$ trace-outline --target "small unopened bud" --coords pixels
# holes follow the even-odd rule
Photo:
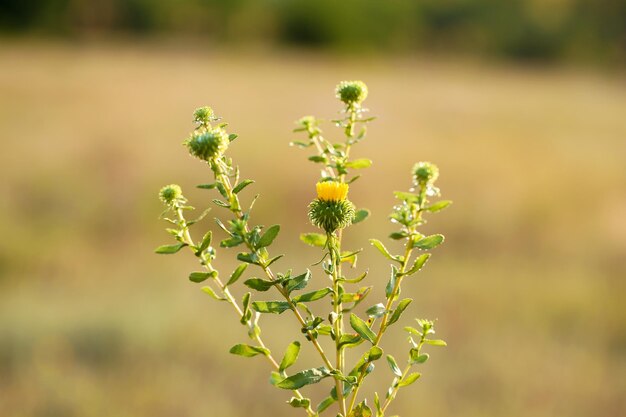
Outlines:
[[[214,113],[212,108],[207,106],[206,106],[195,109],[193,116],[194,123],[201,124],[207,124],[214,120]]]
[[[170,184],[162,187],[159,193],[159,197],[162,202],[167,205],[171,205],[182,198],[182,190],[180,186],[176,184]]]
[[[206,129],[193,132],[189,138],[184,143],[187,147],[191,155],[205,161],[209,161],[213,159],[221,157],[228,147],[229,141],[228,135],[222,128],[216,128],[208,130]]]
[[[368,89],[366,85],[361,81],[342,81],[337,85],[336,90],[336,96],[343,102],[348,105],[360,105],[367,97],[368,93]]]
[[[414,179],[417,184],[427,184],[432,185],[437,179],[439,175],[439,171],[437,166],[429,162],[417,162],[413,168]]]

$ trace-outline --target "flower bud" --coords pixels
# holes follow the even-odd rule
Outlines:
[[[229,141],[228,135],[222,128],[208,129],[194,131],[188,139],[184,143],[187,147],[191,155],[205,161],[209,161],[213,159],[221,157],[228,147]]]
[[[159,197],[162,202],[167,205],[171,205],[178,200],[182,199],[182,190],[180,186],[176,184],[165,185],[159,192]]]
[[[212,108],[207,106],[206,106],[195,109],[193,116],[194,123],[201,124],[207,124],[214,119],[214,113]]]
[[[414,179],[417,184],[427,184],[432,185],[437,179],[439,175],[439,171],[437,166],[429,162],[419,162],[414,165],[413,170]]]
[[[318,198],[312,201],[309,206],[309,217],[312,223],[316,226],[323,229],[328,233],[332,233],[339,229],[343,229],[351,224],[355,215],[355,207],[347,198],[348,188],[347,184],[331,181],[318,183],[316,186]]]
[[[366,85],[361,81],[342,81],[337,85],[336,90],[336,96],[343,102],[348,105],[360,105],[366,98],[368,94],[368,89]]]

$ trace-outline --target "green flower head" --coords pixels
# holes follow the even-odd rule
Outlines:
[[[159,197],[161,201],[165,204],[169,206],[173,205],[177,201],[182,200],[182,190],[180,186],[176,184],[170,184],[162,187],[159,193]]]
[[[417,184],[427,184],[432,185],[437,179],[439,175],[439,171],[437,166],[429,162],[419,162],[414,165],[413,169],[413,173],[414,179]]]
[[[316,187],[318,197],[309,204],[309,217],[312,223],[316,226],[323,229],[328,233],[332,233],[339,229],[343,229],[351,224],[355,215],[355,207],[347,198],[348,188],[347,184],[331,181],[318,183]]]
[[[187,147],[191,155],[205,161],[209,161],[221,157],[228,147],[229,141],[228,135],[222,128],[217,128],[213,129],[204,129],[195,131],[191,135],[184,143]]]
[[[195,109],[193,116],[194,123],[201,124],[207,124],[214,120],[214,113],[212,108],[207,106],[206,106]]]
[[[366,85],[361,81],[342,81],[337,85],[336,90],[336,96],[343,102],[348,105],[360,105],[367,97],[368,93],[368,89]]]

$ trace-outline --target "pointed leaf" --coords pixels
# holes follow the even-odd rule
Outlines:
[[[275,301],[254,301],[252,304],[252,309],[260,313],[267,313],[280,314],[289,309],[290,309],[289,302]]]
[[[319,367],[306,370],[299,372],[279,382],[276,386],[283,389],[294,390],[301,388],[304,386],[314,384],[319,382],[326,377],[330,376],[330,373],[328,369],[324,367]]]
[[[404,275],[409,276],[419,271],[425,264],[429,259],[431,255],[430,253],[426,253],[428,254],[423,254],[417,258],[412,267],[407,271],[402,275]]]
[[[413,243],[413,247],[423,250],[428,250],[432,249],[441,244],[444,240],[444,236],[440,234],[432,235],[423,238]]]
[[[164,245],[160,246],[155,249],[155,253],[160,254],[172,254],[176,253],[182,249],[184,247],[188,245],[185,243],[178,243],[180,244]]]
[[[369,341],[373,344],[375,343],[376,335],[370,328],[365,321],[361,319],[353,313],[350,316],[350,325],[360,336]]]
[[[423,341],[426,342],[424,343],[434,346],[447,346],[447,344],[445,341],[441,340],[433,340],[427,339]]]
[[[217,271],[213,271],[211,272],[192,272],[189,276],[189,280],[197,283],[202,282],[211,277],[213,277],[213,278],[217,276]]]
[[[370,214],[370,211],[367,209],[360,209],[356,211],[356,212],[352,222],[354,224],[364,221]]]
[[[248,264],[243,263],[245,264],[240,264],[233,272],[230,277],[226,285],[227,286],[234,284],[242,275],[246,269]]]
[[[259,248],[266,247],[272,244],[272,243],[278,234],[280,230],[280,225],[273,225],[267,229],[263,235],[260,239],[256,246],[257,250]]]
[[[359,169],[367,168],[371,166],[372,164],[372,160],[363,158],[362,159],[358,159],[351,161],[348,162],[344,165],[348,168]]]
[[[390,254],[390,253],[383,244],[383,243],[376,239],[370,239],[370,243],[374,246],[387,258],[391,260],[398,261],[399,261],[397,257]]]
[[[233,189],[233,193],[236,194],[243,190],[246,187],[255,182],[252,180],[246,179],[241,182],[236,186]]]
[[[305,288],[309,281],[311,277],[311,272],[312,271],[308,270],[302,274],[288,280],[285,284],[285,289],[288,294],[296,290],[299,290]]]
[[[416,372],[410,374],[401,380],[398,385],[400,387],[404,387],[409,385],[415,382],[421,375],[420,373]]]
[[[296,361],[298,357],[300,350],[300,342],[294,340],[287,348],[279,367],[279,372],[283,372],[286,369],[293,365]]]
[[[227,299],[222,297],[221,297],[215,293],[215,291],[210,287],[206,286],[201,288],[203,292],[204,292],[208,294],[213,298],[219,301],[224,301]]]
[[[324,247],[327,239],[326,235],[318,233],[305,233],[300,235],[300,240],[305,243],[312,246],[319,247]]]
[[[245,344],[236,344],[228,351],[232,354],[238,355],[246,357],[252,357],[261,354],[268,356],[271,352],[267,349],[262,347],[252,346]]]
[[[386,326],[389,326],[394,323],[399,319],[401,315],[408,306],[412,301],[413,300],[408,298],[400,301],[397,308],[396,308],[391,316],[388,320]]]
[[[446,208],[451,204],[452,204],[452,201],[448,200],[443,200],[433,204],[425,208],[430,212],[437,212],[442,210]]]
[[[267,291],[275,285],[275,282],[261,279],[259,278],[252,278],[245,281],[244,280],[244,284],[250,288],[258,291],[263,292]]]
[[[396,361],[393,356],[389,355],[387,355],[387,361],[392,371],[397,377],[401,377],[402,376],[402,372],[398,366]]]
[[[293,301],[297,303],[315,301],[320,299],[331,293],[332,293],[332,289],[327,287],[319,290],[303,294],[293,298]]]
[[[292,407],[297,408],[308,408],[310,405],[310,399],[308,398],[302,398],[292,397],[288,402]]]

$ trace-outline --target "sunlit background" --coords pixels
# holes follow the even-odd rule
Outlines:
[[[308,113],[331,121],[341,108],[333,88],[342,79],[363,79],[370,89],[365,105],[377,119],[352,155],[373,158],[374,164],[350,190],[351,200],[373,211],[369,220],[346,231],[346,248],[364,250],[353,276],[369,268],[369,284],[378,288],[364,307],[378,303],[390,268],[366,240],[372,236],[384,240],[394,227],[386,219],[394,202],[392,191],[409,188],[411,164],[422,159],[438,163],[443,198],[455,200],[451,208],[430,217],[424,233],[444,233],[447,238],[424,270],[406,282],[403,294],[415,300],[400,324],[409,325],[412,317],[437,318],[437,333],[450,346],[430,349],[431,360],[422,367],[423,377],[400,394],[388,415],[452,417],[551,416],[625,416],[626,404],[626,3],[608,0],[509,1],[489,0],[355,1],[149,0],[6,0],[0,3],[0,232],[0,415],[10,417],[142,417],[198,416],[259,417],[305,415],[284,404],[291,394],[270,386],[268,364],[261,358],[246,359],[228,354],[230,345],[247,342],[246,332],[228,306],[214,301],[186,278],[198,266],[191,253],[157,257],[152,250],[169,241],[156,192],[163,184],[178,182],[199,211],[211,205],[212,192],[194,188],[210,179],[208,167],[188,156],[181,143],[192,127],[192,109],[210,104],[239,136],[229,150],[245,177],[257,182],[241,194],[247,203],[258,192],[253,222],[283,225],[272,254],[286,253],[275,269],[301,271],[320,259],[320,251],[299,243],[299,232],[314,231],[305,214],[319,173],[308,152],[289,147],[295,120]],[[278,357],[290,341],[302,337],[294,319],[287,315],[262,318],[265,338]],[[399,325],[383,345],[386,352],[404,359],[408,345]],[[382,392],[393,376],[382,360],[372,378],[372,389]],[[233,269],[236,250],[219,250],[217,262],[225,276]],[[191,232],[199,237],[225,209],[216,208]],[[319,365],[309,346],[295,369]],[[321,400],[332,384],[323,383],[306,392]],[[326,135],[338,139],[342,131],[327,123]],[[325,285],[319,267],[313,267],[317,285]],[[239,298],[246,291],[239,283],[233,290]]]

